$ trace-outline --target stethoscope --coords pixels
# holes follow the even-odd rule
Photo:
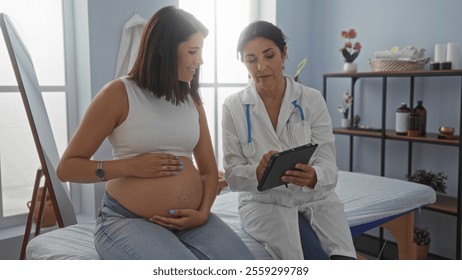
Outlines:
[[[251,132],[250,111],[250,104],[246,104],[246,114],[247,128],[248,136],[247,143],[248,144],[243,147],[243,152],[244,156],[248,158],[252,157],[255,153],[256,151],[254,143],[251,142]],[[305,118],[303,110],[301,106],[297,104],[297,100],[293,100],[292,103],[296,109],[298,109],[300,113],[300,117],[302,122],[304,122]],[[288,119],[287,124],[289,121]]]

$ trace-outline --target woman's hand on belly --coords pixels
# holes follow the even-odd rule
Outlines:
[[[120,178],[108,181],[106,185],[106,190],[113,198],[130,211],[137,215],[148,219],[154,216],[172,217],[169,213],[169,209],[199,209],[202,201],[203,191],[202,181],[199,173],[190,159],[185,157],[180,157],[177,159],[183,163],[183,170],[174,176],[165,176],[153,178],[127,177]]]
[[[197,210],[191,209],[172,209],[169,211],[170,217],[158,216],[156,215],[149,219],[150,221],[172,230],[172,229],[179,230],[184,230],[194,228],[203,225],[207,221],[209,213],[204,213]]]
[[[130,176],[133,176],[143,178],[150,178],[170,176],[174,176],[178,174],[183,168],[183,164],[181,160],[176,156],[171,154],[165,153],[145,153],[132,159],[132,164],[130,164]]]

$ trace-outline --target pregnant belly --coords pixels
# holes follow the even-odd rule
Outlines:
[[[203,190],[202,181],[199,173],[189,158],[181,158],[184,165],[184,169],[174,176],[150,178],[125,177],[109,181],[107,185],[107,192],[122,205],[133,213],[142,217],[147,218],[151,217],[155,215],[169,216],[168,210],[173,209],[198,209],[202,200]]]

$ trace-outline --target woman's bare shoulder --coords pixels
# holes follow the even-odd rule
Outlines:
[[[128,111],[128,105],[127,94],[124,82],[120,79],[116,79],[104,85],[95,97],[90,106],[93,109],[99,111],[104,111],[108,115],[112,115],[117,119],[117,123],[121,122],[126,118]]]
[[[120,79],[115,79],[106,84],[100,91],[100,94],[109,94],[107,93],[116,94],[126,94],[126,90],[124,82]]]

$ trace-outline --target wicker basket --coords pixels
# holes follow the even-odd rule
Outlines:
[[[425,65],[429,62],[430,58],[427,58],[422,60],[416,61],[393,60],[381,59],[376,59],[368,60],[372,68],[372,72],[382,72],[389,71],[394,72],[417,71],[423,71]]]

